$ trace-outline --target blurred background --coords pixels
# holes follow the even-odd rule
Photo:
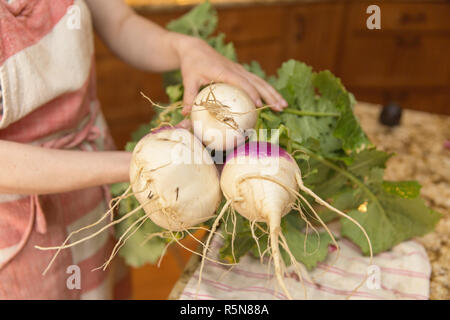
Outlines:
[[[328,69],[341,78],[343,83],[355,96],[357,100],[385,105],[396,104],[405,109],[413,109],[433,113],[450,115],[450,1],[437,0],[429,1],[394,0],[388,1],[310,0],[210,0],[219,12],[219,31],[225,33],[228,41],[234,42],[240,62],[258,61],[268,74],[274,74],[283,61],[292,58],[305,62],[317,70]],[[153,111],[149,103],[140,96],[139,92],[143,91],[155,101],[168,102],[163,88],[161,75],[148,73],[137,70],[120,61],[96,37],[96,57],[98,80],[98,93],[104,113],[118,148],[123,148],[131,133],[141,124],[151,119]],[[159,268],[151,265],[133,269],[134,299],[166,299],[173,286],[181,274],[190,254],[183,249],[171,249]],[[138,13],[163,26],[189,10],[193,5],[203,1],[191,0],[126,0]],[[366,13],[367,6],[377,4],[381,10],[381,30],[369,30],[365,24],[370,14]],[[195,242],[187,240],[184,244],[195,249]]]

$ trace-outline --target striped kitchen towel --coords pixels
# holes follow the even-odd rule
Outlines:
[[[284,275],[286,286],[294,299],[312,299],[316,300],[343,299],[363,299],[367,300],[376,299],[405,299],[424,300],[429,298],[429,289],[431,269],[428,257],[423,246],[413,240],[404,242],[394,247],[388,252],[381,253],[375,256],[371,266],[369,258],[362,255],[358,247],[346,239],[342,239],[338,241],[340,248],[339,258],[336,260],[337,251],[331,245],[328,257],[313,270],[308,272],[307,279],[303,279],[303,286],[293,267],[288,267]],[[248,255],[241,259],[239,263],[231,268],[214,262],[205,261],[201,283],[197,292],[197,286],[199,274],[199,266],[180,295],[180,299],[247,299],[252,300],[287,299],[279,287],[273,273],[273,268],[268,271],[267,264],[261,265],[260,260]],[[212,248],[216,258],[222,240],[216,235],[213,241]]]

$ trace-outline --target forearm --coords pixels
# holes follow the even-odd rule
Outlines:
[[[131,154],[127,152],[117,151],[91,152],[49,149],[23,144],[5,141],[0,141],[0,193],[39,194],[58,193],[129,180],[128,175],[128,169],[131,158]]]
[[[179,68],[180,64],[177,48],[178,44],[189,38],[185,36],[169,32],[158,25],[138,15],[130,8],[126,4],[119,0],[88,0],[87,2],[93,16],[95,29],[106,44],[118,57],[130,64],[142,70],[160,72],[171,70]]]

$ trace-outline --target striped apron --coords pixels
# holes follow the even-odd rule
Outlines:
[[[93,36],[90,12],[82,0],[0,0],[0,86],[2,93],[2,111],[0,115],[0,139],[51,148],[88,151],[99,150],[114,150],[114,144],[102,115],[96,93]],[[128,298],[130,293],[128,271],[118,259],[105,271],[90,271],[106,261],[114,245],[113,232],[107,232],[77,246],[62,251],[46,275],[41,275],[55,251],[38,251],[34,246],[59,246],[70,232],[95,221],[105,212],[109,195],[106,185],[93,188],[51,195],[38,195],[0,194],[0,299],[99,299]],[[91,232],[83,232],[73,239],[79,239]]]

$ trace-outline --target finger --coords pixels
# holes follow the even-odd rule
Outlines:
[[[281,111],[283,108],[287,107],[287,102],[283,98],[270,84],[260,77],[248,71],[241,65],[237,65],[237,70],[252,83],[257,90],[260,95],[264,98],[265,102],[269,104],[273,110],[277,111]]]
[[[275,110],[280,111],[285,108],[286,108],[288,104],[287,103],[279,93],[268,83],[263,79],[255,75],[250,73],[250,77],[254,80],[257,88],[267,103],[272,106],[272,109],[277,109]]]
[[[275,98],[279,103],[282,109],[286,108],[288,105],[287,101],[286,101],[280,93],[271,85],[266,81],[263,79],[259,78],[262,83],[262,85],[270,91]]]
[[[190,78],[186,78],[183,84],[184,86],[183,105],[182,114],[185,115],[189,114],[191,110],[200,85],[199,84],[196,80]]]
[[[175,127],[177,128],[181,128],[189,130],[191,129],[191,121],[188,119],[184,119],[178,123]]]
[[[228,73],[224,76],[224,80],[229,83],[237,86],[242,88],[250,97],[258,108],[263,106],[262,101],[260,95],[254,85],[249,82],[245,77],[240,75],[237,73]]]
[[[269,105],[272,110],[277,111],[281,111],[283,107],[282,103],[274,93],[269,87],[265,85],[264,81],[260,78],[252,74],[247,75],[251,80],[258,91],[259,93],[267,104]]]

